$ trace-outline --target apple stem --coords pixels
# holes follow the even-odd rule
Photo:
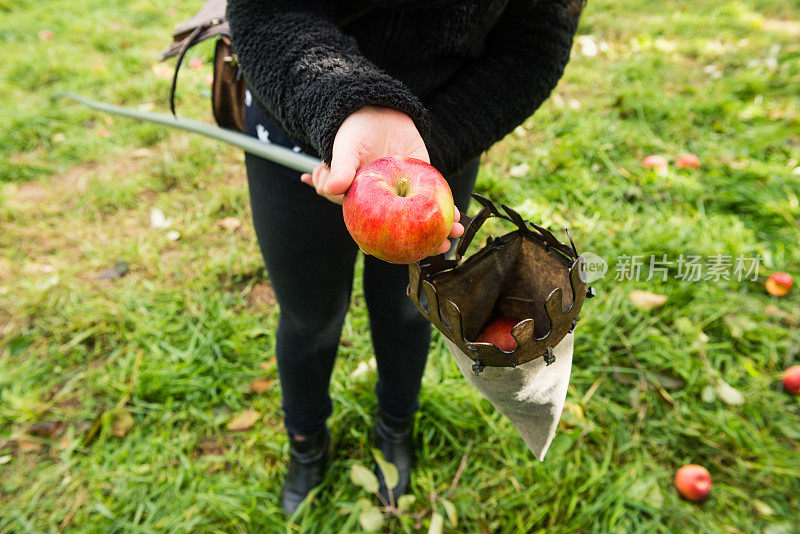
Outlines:
[[[401,197],[406,197],[408,193],[408,181],[405,177],[401,177],[397,185],[397,194]]]

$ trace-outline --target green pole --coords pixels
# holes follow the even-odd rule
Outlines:
[[[98,110],[143,121],[155,123],[192,132],[236,146],[247,152],[301,172],[310,172],[320,164],[319,160],[309,155],[298,153],[279,145],[264,143],[250,136],[231,130],[218,127],[201,121],[179,117],[164,113],[142,111],[91,100],[70,92],[59,92],[54,97],[66,97]]]

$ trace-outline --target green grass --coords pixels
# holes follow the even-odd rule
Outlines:
[[[776,388],[780,374],[800,351],[800,290],[778,301],[763,291],[763,275],[777,269],[800,276],[800,99],[800,8],[779,0],[653,2],[597,0],[588,4],[579,33],[604,44],[597,56],[575,54],[555,95],[537,114],[485,155],[477,190],[520,209],[526,216],[553,228],[570,227],[580,250],[594,251],[612,264],[577,329],[574,367],[561,429],[544,463],[535,462],[509,424],[465,384],[439,337],[434,337],[418,418],[420,459],[413,488],[420,528],[427,529],[430,503],[443,515],[442,496],[455,503],[461,532],[668,532],[794,532],[800,505],[800,403]],[[369,464],[374,375],[350,376],[371,354],[362,290],[357,283],[332,384],[335,455],[315,509],[303,511],[285,527],[278,498],[288,448],[280,416],[279,385],[260,395],[247,392],[255,378],[277,378],[272,356],[277,313],[251,227],[242,156],[238,150],[191,135],[101,114],[51,96],[62,89],[129,106],[149,104],[165,111],[169,81],[152,70],[174,24],[193,13],[189,4],[168,13],[159,1],[0,0],[0,216],[0,532],[358,531],[357,501],[365,495],[348,480],[353,462]],[[761,281],[678,281],[674,264],[668,281],[615,281],[618,256],[761,255]],[[671,476],[684,463],[700,463],[710,470],[714,483],[711,498],[700,506],[683,501],[674,492]],[[181,72],[179,113],[209,121],[207,68]],[[701,170],[674,170],[662,177],[641,167],[641,157],[655,152],[673,158],[688,150],[701,156]],[[713,383],[701,354],[720,377],[746,395],[742,406],[702,401],[702,391]],[[636,288],[669,296],[665,305],[652,311],[637,310],[627,297]],[[163,209],[182,238],[172,242],[148,224],[152,207]],[[245,407],[264,415],[249,431],[229,432],[226,423]],[[129,262],[130,274],[112,282],[96,276],[120,259]],[[642,371],[668,371],[686,384],[665,392],[656,376]],[[123,412],[133,416],[133,425],[123,438],[113,434]],[[386,529],[412,531],[415,520],[392,518]],[[227,216],[242,220],[242,227],[228,231],[216,223]],[[467,464],[456,488],[448,490],[464,454]],[[209,60],[211,45],[189,53]],[[52,41],[39,38],[41,29],[52,31]],[[35,436],[44,421],[56,426]]]

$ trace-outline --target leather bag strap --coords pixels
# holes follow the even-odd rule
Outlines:
[[[184,41],[179,51],[177,60],[172,79],[169,96],[170,108],[173,115],[176,116],[174,99],[179,71],[182,61],[187,51],[194,43],[197,37],[204,29],[204,27],[200,26],[195,28]]]

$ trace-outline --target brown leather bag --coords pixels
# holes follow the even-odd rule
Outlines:
[[[178,74],[182,61],[189,48],[210,38],[218,37],[215,48],[214,67],[212,90],[212,107],[215,120],[221,127],[240,131],[244,131],[245,96],[246,86],[236,57],[232,50],[230,27],[225,17],[227,4],[227,0],[207,0],[198,13],[191,18],[178,24],[173,31],[173,43],[161,53],[160,60],[162,61],[174,56],[178,56],[170,90],[170,110],[175,114],[174,99]],[[338,21],[338,25],[344,28],[373,11],[375,6],[371,5]]]
[[[189,48],[210,38],[218,38],[215,47],[211,98],[213,114],[218,125],[224,128],[240,131],[244,131],[245,89],[245,81],[238,66],[238,61],[232,50],[230,27],[225,17],[227,0],[207,0],[198,13],[191,18],[178,24],[173,31],[173,43],[161,53],[160,61],[178,55],[170,91],[170,110],[175,114],[174,98],[179,70],[183,59]]]

